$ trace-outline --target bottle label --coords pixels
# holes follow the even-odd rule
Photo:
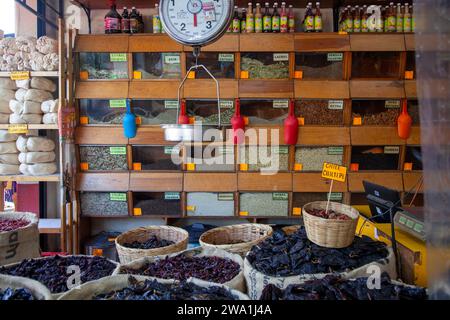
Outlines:
[[[136,33],[138,30],[138,24],[139,24],[137,19],[133,18],[131,19],[130,20],[130,30],[134,33]]]
[[[251,16],[247,16],[246,25],[246,29],[248,33],[253,33],[254,31],[254,18]]]
[[[353,19],[346,19],[346,20],[345,24],[348,32],[352,32],[353,30]]]
[[[290,30],[294,31],[295,29],[295,19],[296,18],[292,17],[290,18],[289,18],[288,22],[289,30]]]
[[[232,25],[232,29],[233,33],[240,33],[240,20],[238,19],[233,19]]]
[[[246,20],[242,20],[241,23],[241,32],[246,32]]]
[[[281,16],[280,21],[280,31],[283,32],[287,32],[288,28],[288,17],[286,16]]]
[[[261,17],[256,17],[255,20],[255,32],[262,32],[263,28],[263,22]]]
[[[396,24],[396,31],[399,32],[403,32],[403,17],[397,17]]]
[[[271,22],[272,24],[271,17],[269,16],[264,16],[263,19],[263,27],[264,31],[271,31]]]
[[[274,16],[272,19],[272,31],[279,31],[280,29],[280,17],[278,16]]]
[[[368,30],[368,28],[367,19],[363,18],[361,22],[361,28],[362,32],[367,32]]]
[[[105,18],[105,30],[120,31],[121,31],[121,24],[119,19],[117,18],[116,18],[109,17]]]
[[[155,16],[157,15],[153,16],[153,33],[161,33],[161,22],[159,16]]]
[[[321,31],[322,29],[322,17],[320,16],[315,16],[314,21],[314,29],[317,31]]]
[[[411,31],[414,32],[415,30],[416,25],[415,20],[415,19],[413,16],[411,19]]]
[[[359,19],[355,19],[353,23],[353,26],[354,32],[359,32],[361,29],[361,20]]]
[[[312,16],[308,16],[307,18],[306,16],[305,23],[305,28],[307,31],[311,31],[314,30],[314,17]]]
[[[406,32],[410,32],[411,30],[411,19],[408,17],[403,20],[403,31]]]
[[[122,30],[125,34],[126,33],[130,31],[130,20],[125,18],[123,18],[122,21]]]
[[[387,31],[391,31],[391,32],[396,30],[396,17],[392,16],[391,16],[387,18]]]

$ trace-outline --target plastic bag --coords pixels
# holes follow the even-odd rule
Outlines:
[[[15,142],[17,140],[19,136],[16,134],[9,133],[8,130],[0,130],[0,142]]]
[[[58,122],[58,113],[47,113],[45,114],[44,115],[42,121],[45,124],[57,124]]]
[[[20,170],[19,165],[5,164],[0,164],[0,175],[16,175],[20,174]]]
[[[58,111],[58,104],[59,100],[57,99],[55,100],[50,100],[42,102],[41,107],[41,111],[45,113],[54,113]]]
[[[56,163],[39,163],[37,164],[21,164],[19,168],[20,172],[25,175],[39,176],[42,175],[50,175],[56,173],[57,169]]]
[[[58,41],[54,39],[50,38],[46,36],[44,36],[37,39],[36,48],[40,53],[45,54],[57,53],[58,51]]]
[[[34,152],[20,153],[18,157],[19,162],[22,164],[26,164],[45,163],[54,162],[56,158],[55,151],[50,151],[52,152]]]
[[[43,90],[33,89],[28,89],[24,98],[24,99],[30,101],[35,101],[41,103],[47,100],[49,100],[53,98],[52,94],[49,92]]]
[[[35,77],[31,79],[31,85],[30,83],[31,88],[36,89],[43,90],[51,92],[55,92],[57,88],[55,83],[51,80],[45,78],[41,78]]]
[[[24,89],[18,89],[15,93],[15,99],[20,102],[24,102],[25,101],[25,97],[27,93],[28,90]],[[10,98],[9,100],[11,100]]]
[[[5,100],[7,101],[11,100],[15,98],[15,91],[13,90],[6,89],[0,88],[0,98],[1,100]]]
[[[16,143],[17,149],[21,152],[47,152],[54,151],[55,147],[55,143],[51,140],[45,137],[31,137],[19,136],[19,137]]]
[[[30,87],[31,79],[27,79],[25,80],[16,80],[15,85],[16,83],[17,88],[19,88],[26,89],[26,90],[30,89]]]
[[[30,53],[34,51],[36,51],[37,40],[35,37],[29,36],[18,36],[16,39],[16,44],[17,48],[21,51]]]
[[[11,124],[41,124],[42,122],[42,115],[40,114],[16,114],[14,113],[10,115],[9,122]]]
[[[0,143],[0,154],[14,154],[18,153],[18,152],[17,148],[16,143],[12,142],[3,142],[5,143]]]
[[[0,78],[0,88],[5,89],[12,90],[16,90],[17,88],[16,84],[13,80],[6,78]]]
[[[20,165],[19,159],[18,158],[18,154],[0,154],[0,164],[7,164],[16,165]]]
[[[0,113],[11,113],[10,104],[11,101],[16,101],[14,100],[10,100],[9,102],[5,100],[0,100]]]
[[[23,105],[23,114],[42,114],[41,107],[41,103],[33,101],[25,101]]]

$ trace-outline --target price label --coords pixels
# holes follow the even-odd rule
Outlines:
[[[125,53],[110,53],[110,61],[113,62],[127,62],[127,54]]]
[[[125,99],[122,99],[118,100],[109,100],[109,107],[112,108],[126,108],[126,104],[127,104]]]
[[[14,81],[19,80],[26,80],[30,79],[30,71],[12,71],[10,75],[10,79]]]
[[[302,212],[300,207],[294,207],[293,210],[293,215],[296,216],[301,216],[301,212]]]
[[[337,164],[327,163],[325,162],[323,165],[322,174],[322,178],[339,181],[341,182],[345,182],[347,172],[347,168],[343,166],[335,165]]]
[[[188,205],[186,208],[186,211],[193,212],[197,211],[196,210],[196,206],[192,206]]]
[[[218,56],[218,61],[221,62],[234,62],[234,54],[230,53],[220,53]]]
[[[393,109],[400,108],[400,101],[398,100],[386,100],[385,103],[385,108],[388,109]]]
[[[126,147],[110,147],[110,154],[113,155],[126,155]]]
[[[176,100],[166,100],[165,99],[164,104],[165,109],[177,109],[178,107],[178,101]]]
[[[218,193],[217,196],[217,200],[220,201],[234,201],[234,194],[232,193]]]
[[[165,55],[164,60],[165,64],[180,64],[180,56],[178,55]]]
[[[164,197],[165,200],[180,200],[180,193],[178,192],[165,192]]]
[[[142,216],[142,209],[140,208],[134,208],[133,211],[133,215],[136,216]]]
[[[273,103],[273,108],[278,109],[284,108],[288,108],[289,106],[289,100],[284,100],[285,99],[281,100],[274,100]]]
[[[273,60],[277,62],[282,61],[289,61],[289,54],[287,53],[274,53],[273,56]]]
[[[127,200],[127,194],[125,193],[110,193],[110,200],[113,201],[126,202]]]
[[[164,149],[164,154],[169,155],[175,153],[179,153],[179,148],[175,146],[165,146]]]
[[[342,61],[343,59],[343,53],[328,53],[327,56],[327,61]]]
[[[273,148],[273,152],[276,154],[288,154],[289,152],[289,150],[287,146],[278,146],[280,147],[275,147]]]
[[[384,149],[384,153],[387,154],[399,154],[400,151],[400,147],[398,146],[385,146]]]
[[[332,201],[341,201],[343,198],[343,193],[337,192],[331,192],[329,195],[329,200]]]
[[[28,132],[28,125],[26,124],[10,124],[8,127],[8,133],[15,134],[27,134]]]
[[[221,100],[219,104],[220,108],[223,109],[230,109],[234,107],[234,101],[230,100]]]
[[[283,201],[288,200],[288,193],[283,193],[277,192],[272,194],[272,199],[275,201]]]
[[[328,147],[328,155],[343,155],[344,152],[344,148],[342,147]]]
[[[328,103],[328,109],[333,110],[343,110],[344,101],[342,100],[329,100]]]

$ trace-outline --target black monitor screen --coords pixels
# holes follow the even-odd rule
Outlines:
[[[395,208],[401,206],[400,196],[399,192],[367,181],[363,181],[366,196],[368,200],[371,213],[371,217],[367,217],[372,221],[378,223],[391,223],[389,208],[393,206]],[[394,215],[397,210],[393,210]]]

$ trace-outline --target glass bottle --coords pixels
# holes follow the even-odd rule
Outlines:
[[[246,19],[246,32],[249,33],[254,33],[254,16],[253,11],[252,4],[250,1],[248,4]]]
[[[340,13],[338,31],[341,32],[346,32],[346,26],[347,12],[347,8],[345,8],[340,11]]]
[[[386,6],[382,12],[380,22],[378,27],[377,25],[377,32],[388,32],[388,19],[389,6]]]
[[[407,3],[405,3],[405,10],[403,20],[403,31],[406,32],[411,32],[411,15],[409,11],[409,4]]]
[[[314,31],[317,32],[322,32],[323,28],[322,14],[320,10],[320,2],[316,2],[316,7],[314,17]]]
[[[278,4],[279,3],[275,2],[273,8],[271,27],[273,33],[277,33],[280,32],[280,16],[278,12]]]
[[[262,15],[260,2],[256,4],[255,21],[254,20],[255,28],[255,32],[257,33],[261,33],[263,30],[263,20]]]
[[[265,4],[265,9],[263,17],[263,31],[266,33],[271,31],[272,18],[271,17],[269,4],[267,1]]]
[[[295,16],[294,12],[293,5],[289,5],[288,22],[289,32],[293,33],[294,31],[295,33]]]
[[[307,9],[305,14],[304,29],[305,32],[313,32],[314,30],[314,15],[312,9],[312,4],[310,1],[307,6]]]
[[[409,9],[411,16],[411,32],[415,32],[416,23],[415,22],[415,18],[414,9],[413,5],[410,5]]]
[[[127,7],[124,7],[123,9],[121,25],[122,31],[122,33],[130,33],[130,24],[129,13]]]
[[[138,19],[138,15],[137,11],[135,7],[132,7],[132,11],[130,17],[130,32],[133,33],[138,33],[139,30],[138,29],[139,26],[137,25],[139,24]]]
[[[116,5],[115,1],[111,0],[110,1],[110,11],[105,15],[104,22],[105,34],[112,34],[121,33],[122,26],[121,24],[121,20],[122,20],[121,16],[118,11],[117,13]]]
[[[242,10],[242,14],[240,23],[241,33],[246,33],[246,19],[247,21],[246,17],[247,13],[246,15],[246,10],[244,7]]]
[[[368,32],[368,26],[367,19],[368,21],[367,5],[364,5],[362,9],[361,26],[361,32]]]
[[[161,33],[161,22],[159,14],[159,5],[157,2],[155,5],[155,13],[153,16],[153,33]]]
[[[345,25],[346,29],[343,31],[349,32],[353,32],[353,18],[352,9],[350,5],[348,5],[347,8],[347,13]]]
[[[240,33],[240,21],[238,9],[238,6],[234,6],[234,14],[232,24],[232,32],[235,33]]]
[[[358,5],[355,6],[355,11],[353,21],[353,32],[361,32],[361,14],[360,9]]]
[[[397,3],[396,16],[396,32],[403,32],[403,25],[404,7],[402,7],[400,3]]]
[[[389,5],[389,9],[387,13],[387,32],[395,32],[396,30],[396,19],[394,3],[392,1]]]
[[[280,32],[283,33],[287,33],[288,31],[288,18],[286,8],[286,3],[284,2],[283,1],[281,5],[280,24]]]

